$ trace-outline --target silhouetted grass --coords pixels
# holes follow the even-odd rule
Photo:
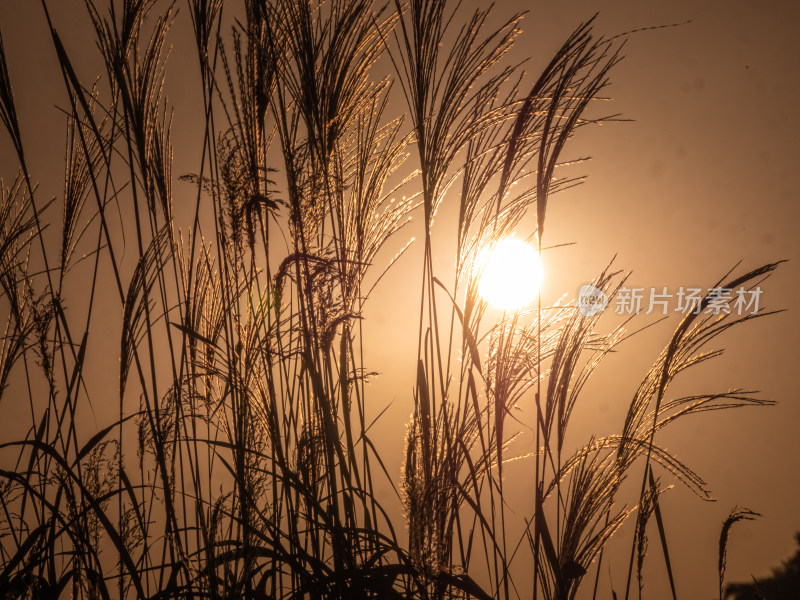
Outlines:
[[[2,42],[0,46],[0,116],[19,160],[19,175],[0,191],[0,276],[5,320],[0,368],[0,407],[27,397],[31,421],[25,432],[1,445],[0,517],[3,597],[161,598],[513,598],[530,595],[514,574],[533,573],[533,597],[571,599],[627,516],[639,506],[631,557],[641,590],[648,518],[654,513],[667,550],[658,502],[663,477],[674,478],[705,499],[709,496],[702,478],[655,442],[656,432],[686,414],[769,403],[741,390],[673,398],[667,388],[682,371],[720,354],[705,348],[718,334],[748,318],[702,312],[687,314],[635,392],[620,434],[593,438],[572,455],[563,443],[586,382],[602,359],[626,337],[622,327],[600,334],[599,315],[585,316],[570,302],[489,320],[478,287],[480,250],[523,228],[525,214],[535,214],[535,239],[540,252],[549,195],[581,180],[556,176],[565,146],[579,127],[603,120],[592,109],[620,56],[619,40],[595,36],[591,22],[579,25],[533,82],[508,56],[523,15],[490,28],[490,9],[469,13],[442,0],[377,3],[364,0],[246,0],[230,16],[220,0],[190,0],[186,8],[196,43],[203,117],[194,130],[203,147],[194,173],[172,174],[172,108],[164,95],[169,28],[179,15],[176,3],[149,0],[85,1],[104,69],[99,79],[72,61],[42,0],[61,71],[67,119],[64,196],[43,203],[29,173]],[[364,308],[374,287],[407,247],[399,235],[418,212],[422,229],[417,355],[394,357],[417,365],[402,470],[385,461],[371,433],[372,418],[385,407],[367,386],[373,364],[364,352]],[[532,422],[537,437],[529,471],[534,514],[510,518],[503,473],[513,435],[509,419]],[[445,239],[432,223],[444,202],[457,203],[455,239]],[[386,481],[405,507],[405,523],[389,515],[377,490]],[[773,263],[718,284],[721,288],[754,285],[776,268]],[[608,268],[593,283],[613,300],[626,278]],[[619,498],[624,477],[643,468],[640,498]],[[453,278],[435,270],[433,255],[455,247]],[[113,404],[115,413],[98,432],[88,429],[96,406]],[[117,374],[86,361],[87,351],[120,360]],[[392,327],[410,327],[411,317],[403,314]],[[394,67],[395,75],[384,78],[377,66]],[[113,291],[113,307],[99,286]]]

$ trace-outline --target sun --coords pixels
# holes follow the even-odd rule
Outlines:
[[[477,259],[480,272],[478,291],[485,300],[497,308],[508,311],[515,311],[524,308],[534,300],[539,292],[543,278],[543,267],[537,251],[531,246],[523,241],[513,238],[504,238],[482,252]]]

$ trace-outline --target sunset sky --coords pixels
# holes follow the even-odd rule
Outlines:
[[[800,89],[800,3],[787,0],[688,1],[592,0],[527,2],[498,0],[497,17],[515,10],[529,10],[513,58],[530,57],[526,69],[538,73],[573,29],[598,11],[595,32],[611,36],[637,29],[676,24],[680,25],[632,33],[624,48],[625,59],[611,71],[610,101],[596,110],[631,120],[581,129],[565,158],[592,157],[588,162],[570,168],[573,175],[588,174],[586,183],[556,195],[549,204],[544,247],[571,244],[544,252],[543,302],[572,297],[613,259],[615,268],[632,272],[627,284],[645,289],[709,287],[740,262],[738,273],[781,259],[790,259],[763,285],[762,307],[789,311],[747,324],[723,337],[713,346],[726,348],[725,355],[690,376],[680,390],[715,391],[737,388],[759,390],[762,397],[778,401],[776,406],[694,416],[666,431],[658,441],[703,476],[718,501],[704,504],[678,483],[661,498],[680,598],[712,598],[716,593],[717,542],[721,523],[734,506],[748,507],[764,516],[733,529],[728,556],[728,582],[764,576],[796,550],[794,536],[800,529],[800,401],[796,376],[800,363],[800,236],[797,231],[800,214],[800,113],[797,100]],[[64,116],[52,107],[65,107],[64,87],[39,1],[0,0],[0,21],[25,141],[31,149],[29,162],[46,198],[63,193]],[[404,426],[413,407],[419,288],[422,247],[416,244],[376,290],[364,316],[374,324],[366,341],[372,369],[383,374],[371,384],[372,397],[393,402],[376,427],[386,432],[386,467],[400,473]],[[573,448],[593,435],[618,432],[635,388],[678,322],[674,317],[628,340],[600,367],[572,424]],[[196,59],[184,13],[173,31],[167,93],[175,106],[175,176],[195,170],[202,134],[191,129],[202,108],[192,98],[196,89]],[[85,75],[99,70],[95,45],[84,42],[88,24],[81,1],[50,2],[56,24],[75,60],[84,61]],[[647,599],[670,598],[661,551],[653,533],[647,567]],[[622,588],[633,518],[609,548],[614,588]],[[10,179],[16,171],[16,157],[4,134],[0,142],[0,175]],[[520,486],[514,493],[511,510],[531,513],[530,489]],[[509,479],[523,482],[528,464],[522,460],[510,466]],[[517,452],[531,451],[534,434],[522,427]],[[397,329],[396,314],[408,314],[414,326]],[[446,270],[453,256],[437,254],[434,264]],[[380,256],[386,261],[395,253],[394,247]],[[182,86],[181,69],[192,74]],[[411,226],[403,235],[421,237]],[[479,5],[475,0],[465,0],[466,9]],[[655,319],[642,315],[640,327]]]
[[[800,359],[796,341],[800,335],[800,238],[796,229],[800,218],[799,117],[796,98],[800,85],[799,5],[792,2],[690,2],[583,1],[514,4],[531,10],[517,52],[531,54],[535,71],[577,22],[598,13],[597,30],[610,35],[653,25],[692,22],[673,28],[637,33],[625,44],[625,58],[612,72],[606,111],[634,121],[581,130],[570,150],[570,156],[592,156],[592,160],[571,171],[589,174],[587,183],[555,196],[549,206],[544,246],[572,242],[576,245],[545,253],[544,298],[572,297],[616,255],[615,266],[631,272],[630,287],[648,288],[710,287],[740,260],[742,271],[778,259],[790,259],[763,287],[762,299],[768,308],[789,311],[744,326],[712,346],[728,348],[722,357],[693,376],[685,391],[749,388],[779,402],[777,406],[695,416],[669,430],[661,442],[701,474],[718,500],[705,504],[679,485],[661,497],[666,521],[674,526],[669,542],[680,597],[711,598],[716,592],[717,545],[720,525],[734,505],[749,507],[765,516],[733,529],[728,556],[728,581],[751,581],[750,575],[763,576],[795,552],[794,533],[800,530],[800,403],[794,378]],[[610,433],[620,428],[629,399],[677,322],[673,319],[627,342],[599,368],[594,382],[597,395],[573,423],[574,444],[594,433]],[[657,540],[651,539],[646,598],[659,600],[671,597]],[[372,309],[391,323],[390,313],[405,306],[393,287],[403,278],[399,270],[373,300]],[[410,363],[405,373],[388,374],[387,390],[414,374]],[[394,413],[403,420],[410,410],[398,392]],[[623,544],[615,565],[626,563],[628,547]],[[624,587],[624,569],[614,578],[615,588]],[[634,525],[629,521],[621,537],[629,541]]]

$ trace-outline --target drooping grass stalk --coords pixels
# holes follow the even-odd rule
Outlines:
[[[719,541],[718,568],[719,590],[719,596],[720,600],[724,599],[724,581],[727,562],[727,549],[731,527],[738,522],[746,520],[753,520],[761,515],[758,513],[746,508],[741,509],[734,507],[729,515],[724,521],[721,529]]]

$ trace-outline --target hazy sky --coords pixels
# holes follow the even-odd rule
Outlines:
[[[661,497],[680,598],[715,598],[717,549],[720,525],[735,504],[763,513],[763,519],[734,528],[729,548],[727,581],[751,581],[750,575],[763,576],[795,551],[794,533],[800,530],[800,404],[794,376],[800,363],[796,342],[800,334],[800,244],[796,229],[800,214],[799,117],[796,98],[800,87],[800,37],[800,3],[727,1],[644,2],[636,0],[581,2],[529,2],[524,34],[516,52],[530,55],[538,68],[577,23],[599,11],[596,30],[606,34],[692,20],[684,26],[635,34],[626,42],[624,59],[612,73],[608,111],[634,121],[581,130],[568,154],[593,158],[572,172],[589,174],[587,183],[553,198],[549,205],[544,246],[576,241],[545,256],[545,297],[574,296],[580,286],[593,278],[615,255],[618,268],[632,270],[631,287],[710,287],[740,260],[744,270],[779,259],[791,259],[762,287],[766,307],[791,309],[786,313],[751,323],[712,346],[727,346],[726,354],[689,381],[685,391],[755,389],[778,406],[688,417],[659,440],[704,477],[718,501],[705,504],[679,485]],[[629,400],[642,376],[670,336],[675,320],[633,339],[599,368],[594,385],[571,423],[574,445],[592,435],[619,432]],[[658,541],[651,539],[646,598],[659,600],[670,597]],[[416,284],[403,299],[390,283],[373,300],[372,309],[388,323],[418,291]],[[413,365],[391,366],[386,390],[399,389],[391,418],[406,419],[411,408],[399,382],[412,381]],[[628,522],[613,556],[615,589],[623,588],[633,522]],[[499,1],[500,10],[524,5]],[[399,270],[392,281],[403,280]]]
[[[600,1],[519,3],[500,0],[496,10],[530,9],[515,56],[531,56],[530,69],[537,71],[578,23],[599,11],[596,30],[609,35],[643,27],[691,21],[683,26],[634,34],[625,46],[625,59],[612,71],[609,111],[634,121],[582,130],[568,154],[594,157],[575,172],[589,174],[588,182],[551,200],[545,244],[577,243],[545,255],[545,297],[571,296],[616,256],[617,267],[632,270],[631,285],[642,287],[708,287],[740,260],[744,270],[778,259],[790,259],[764,287],[763,301],[769,309],[784,308],[790,311],[752,324],[724,338],[727,353],[690,382],[698,392],[739,387],[761,390],[763,397],[780,401],[777,406],[694,417],[680,423],[659,440],[704,477],[718,500],[704,504],[678,485],[661,498],[675,571],[683,597],[711,598],[716,590],[716,545],[722,520],[734,505],[749,507],[765,516],[734,530],[729,548],[728,579],[740,581],[763,575],[794,552],[793,534],[800,529],[800,412],[795,375],[800,364],[796,342],[800,337],[800,246],[796,232],[800,183],[797,146],[800,123],[796,100],[800,85],[799,3],[788,1]],[[40,149],[30,164],[48,195],[59,193],[61,173],[64,117],[52,108],[65,102],[51,44],[30,42],[46,35],[39,3],[28,0],[0,0],[0,20],[27,143]],[[367,316],[379,324],[370,340],[375,352],[372,367],[385,375],[373,384],[373,394],[395,399],[382,425],[396,435],[397,446],[389,449],[389,468],[399,469],[403,425],[411,412],[416,328],[394,334],[390,353],[384,339],[397,313],[407,313],[418,293],[418,278],[403,278],[421,263],[413,250],[375,293]],[[674,321],[648,331],[606,361],[573,423],[574,445],[592,435],[618,432],[635,386],[671,333]],[[81,1],[51,2],[75,56],[97,61],[94,46],[80,42]],[[658,545],[652,541],[646,597],[657,600],[668,597]],[[176,175],[192,168],[197,153],[176,143]],[[8,178],[16,171],[6,139],[0,143],[0,174]],[[194,64],[193,50],[174,47],[171,68]],[[167,92],[178,106],[194,91],[173,85]],[[623,552],[613,555],[615,587],[620,589]],[[518,498],[520,512],[530,511],[523,489]],[[183,122],[176,121],[176,135],[189,135]],[[621,547],[627,546],[632,526],[623,530]],[[397,360],[397,349],[411,349]]]

